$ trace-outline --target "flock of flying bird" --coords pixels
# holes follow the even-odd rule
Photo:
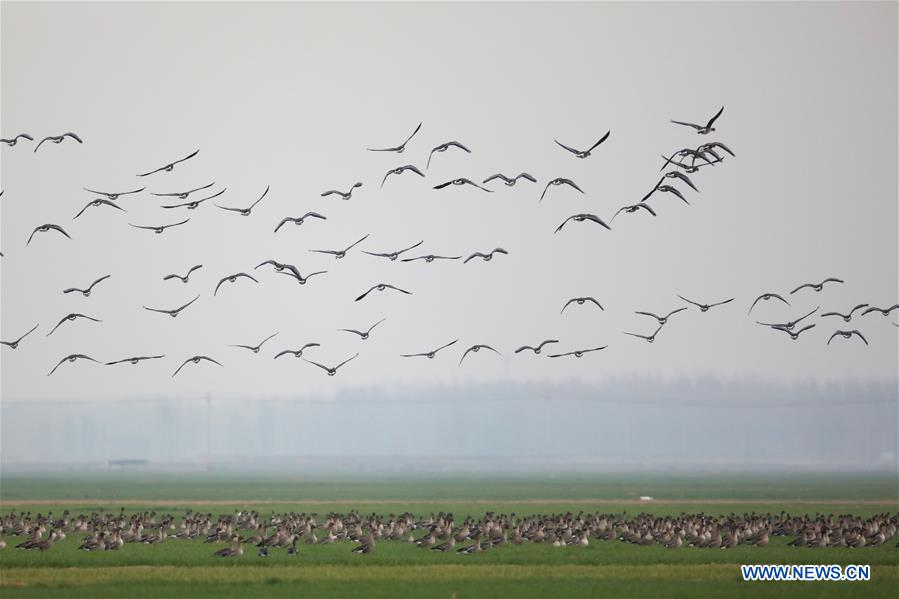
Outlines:
[[[556,227],[554,233],[559,233],[570,223],[591,223],[609,231],[618,215],[643,211],[654,217],[658,214],[649,202],[662,194],[668,194],[689,205],[689,201],[675,184],[679,182],[694,191],[699,191],[689,175],[722,162],[736,154],[722,142],[712,141],[693,148],[683,148],[664,157],[659,180],[639,202],[619,208],[607,221],[593,213],[580,213],[569,216]],[[402,249],[389,251],[360,250],[365,254],[391,261],[428,263],[461,260],[464,264],[477,259],[487,262],[511,252],[501,247],[468,255],[408,254],[423,244],[423,240]],[[327,274],[327,270],[302,273],[297,266],[271,259],[258,264],[252,273],[241,271],[226,275],[218,280],[212,295],[216,296],[226,284],[231,285],[241,281],[258,284],[260,280],[253,273],[264,267],[271,267],[275,273],[291,277],[300,285],[306,285],[312,278]],[[180,191],[152,192],[152,196],[177,200],[160,206],[164,210],[194,211],[206,202],[221,197],[228,188],[213,192],[215,182]],[[651,333],[624,332],[651,344],[673,316],[693,306],[702,312],[733,302],[735,298],[706,303],[678,295],[687,305],[678,306],[661,315],[640,309],[636,314],[653,319],[657,326]],[[498,180],[510,188],[523,180],[536,185],[538,179],[525,171],[512,177],[498,172],[479,183],[463,176],[433,185],[433,189],[441,190],[456,186],[470,186],[488,193],[494,192],[486,186]],[[113,192],[83,188],[95,197],[80,209],[71,219],[83,218],[88,209],[103,207],[126,212],[117,202],[119,198],[145,192],[147,186]],[[285,348],[274,354],[274,358],[291,355],[321,369],[330,376],[360,355],[355,354],[332,366],[308,358],[303,352],[320,347],[320,343],[308,342],[297,348]],[[793,320],[781,323],[757,323],[794,339],[816,327],[815,323],[798,325],[818,312],[820,306]],[[64,363],[82,360],[112,365],[127,363],[133,364],[164,358],[164,354],[140,355],[104,362],[82,353],[72,353],[59,360],[47,374],[52,375]],[[860,303],[846,313],[831,311],[820,314],[823,323],[838,317],[848,324],[856,313],[888,315],[899,309],[899,304],[883,307]],[[381,281],[362,291],[353,301],[361,302],[374,293],[388,292],[401,295],[413,295],[412,291]],[[611,137],[608,131],[587,149],[578,149],[554,139],[558,146],[578,159],[587,159]],[[286,223],[300,226],[309,221],[326,221],[327,216],[310,210],[301,216],[288,216],[279,221],[272,232],[278,233]],[[551,188],[565,186],[583,194],[583,190],[573,179],[558,177],[546,181],[537,202],[543,202]],[[140,178],[167,173],[198,155],[197,149],[191,154],[136,175]],[[458,141],[452,140],[434,147],[429,153],[425,169],[429,168],[434,155],[449,151],[471,153],[470,148]],[[367,239],[365,235],[347,246],[336,249],[310,249],[308,252],[330,256],[339,261]],[[24,243],[28,247],[41,234],[53,231],[69,239],[69,233],[57,223],[44,223],[34,228]],[[133,227],[159,234],[190,222],[189,217],[161,224],[128,224]],[[845,283],[841,278],[829,277],[822,281],[802,284],[789,292],[790,297],[807,289],[820,293],[826,286]],[[704,124],[671,121],[703,135],[716,131],[715,124],[723,112],[722,108]],[[246,217],[268,196],[268,185],[257,199],[244,208],[213,203],[217,208]],[[381,181],[382,188],[391,177],[410,173],[424,179],[426,174],[412,163],[389,169]],[[460,341],[456,339],[427,350],[400,354],[404,358],[433,358]],[[192,300],[173,308],[142,306],[146,310],[176,318],[201,297],[198,293]],[[580,357],[609,347],[601,345],[546,354],[551,358]],[[518,347],[513,353],[530,352],[539,356],[547,346],[560,343],[559,339],[546,339]],[[71,287],[63,290],[64,294],[77,293],[89,298],[96,287],[113,275],[105,273],[85,287]],[[758,303],[775,300],[790,307],[790,302],[782,293],[767,291],[754,299],[749,307],[750,315]],[[102,323],[98,318],[74,311],[63,317],[48,332],[47,337],[67,323],[80,319]],[[400,145],[382,148],[366,148],[370,151],[402,154],[421,129],[421,123]],[[593,295],[568,299],[561,308],[562,314],[571,305],[589,305],[599,310],[605,309]],[[857,338],[867,346],[868,340],[859,329],[836,329],[827,340]],[[222,366],[221,362],[207,355],[196,355],[183,360],[171,376],[177,376],[186,365],[206,362]],[[356,182],[345,191],[330,189],[320,195],[347,201],[364,183]],[[487,343],[475,343],[462,351],[459,366],[471,355],[484,350],[499,354],[499,350]],[[69,132],[56,136],[47,136],[35,145],[35,153],[46,140],[59,145],[68,138],[82,145],[83,141],[76,133]],[[178,280],[186,285],[203,264],[189,266],[184,274],[172,273],[163,277],[163,281]],[[364,340],[386,319],[381,319],[366,330],[340,329]],[[0,343],[15,350],[40,325],[35,325],[18,338]],[[276,336],[276,331],[255,345],[241,344],[232,346],[259,353],[263,345]],[[0,141],[10,147],[35,138],[22,133]]]

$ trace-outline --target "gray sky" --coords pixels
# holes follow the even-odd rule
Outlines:
[[[813,309],[844,311],[861,302],[887,306],[897,302],[897,44],[895,3],[700,4],[127,4],[1,4],[2,135],[78,132],[86,143],[2,148],[1,250],[3,340],[40,326],[16,351],[1,349],[3,399],[197,395],[203,392],[319,396],[340,390],[497,382],[599,382],[611,376],[705,377],[786,382],[895,381],[898,330],[877,314],[852,322],[872,343],[825,341],[844,322],[825,319],[798,341],[755,325],[753,320],[784,321]],[[567,215],[591,211],[608,220],[618,207],[637,202],[658,180],[659,154],[713,139],[725,142],[738,156],[694,175],[700,194],[683,187],[691,207],[666,194],[652,199],[659,216],[620,215],[611,232],[583,223],[552,232]],[[339,262],[306,250],[342,247],[367,234],[364,250],[392,250],[423,240],[422,253],[461,255],[502,245],[511,253],[486,263],[388,263],[355,251]],[[249,206],[269,184],[272,191],[247,219],[206,204],[191,212],[161,210],[152,192],[178,191],[214,181],[223,206]],[[270,258],[329,273],[302,287],[268,270],[258,270],[259,286],[242,281],[211,296],[218,278]],[[621,332],[653,332],[654,321],[634,315],[633,310],[668,311],[681,305],[675,294],[708,301],[739,298],[721,309],[680,313],[650,346]],[[430,189],[446,179],[530,171],[540,181],[486,193],[470,188]],[[575,361],[511,354],[518,345],[558,337],[560,351],[609,344],[609,350]],[[360,351],[360,357],[332,378],[300,360],[270,358],[275,351],[311,341],[324,345],[309,357],[332,365]],[[847,284],[790,296],[793,307],[762,303],[746,318],[752,298],[830,276],[842,277]],[[133,367],[74,363],[45,376],[61,357],[75,351],[106,360],[163,352],[166,359]],[[118,201],[127,213],[94,207],[74,222],[71,217],[95,196],[80,189],[127,190],[147,184],[148,191]],[[457,139],[473,150],[435,155],[425,181],[410,173],[379,183],[387,169],[410,163],[424,168],[431,147]],[[727,106],[713,136],[699,136],[668,120],[706,121],[722,104]],[[612,136],[589,159],[579,161],[552,142],[588,147],[609,128]],[[356,295],[382,280],[413,291],[411,296],[382,294],[354,304]],[[318,210],[329,219],[271,233],[281,218]],[[397,354],[428,350],[458,337],[457,347],[435,360],[402,360]],[[366,152],[365,148],[399,144],[420,121],[425,124],[403,154]],[[47,233],[24,246],[31,229],[47,221],[63,225],[73,240]],[[169,378],[181,361],[194,354],[209,354],[227,367],[200,364]],[[126,225],[172,223],[190,215],[192,222],[158,236]],[[474,354],[458,369],[461,350],[474,343],[492,343],[504,355]],[[558,314],[567,298],[594,294],[607,310],[572,307]],[[537,203],[546,180],[572,177],[587,194],[556,187]],[[176,307],[199,294],[200,300],[175,320],[140,307]],[[47,339],[46,333],[68,312],[82,312],[104,321],[68,323]],[[112,273],[88,299],[60,292]],[[134,177],[199,149],[199,156],[167,173]],[[387,317],[367,343],[335,329],[365,327]],[[349,203],[318,195],[364,181]],[[202,262],[188,286],[161,277]],[[255,343],[279,330],[258,356],[226,345]]]

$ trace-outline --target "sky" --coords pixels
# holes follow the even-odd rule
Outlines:
[[[85,142],[0,147],[3,195],[0,199],[0,338],[10,340],[40,324],[18,349],[1,348],[0,389],[4,401],[204,397],[323,397],[404,388],[449,388],[496,384],[598,384],[619,377],[829,384],[896,383],[898,312],[843,321],[822,319],[797,341],[754,322],[784,322],[814,309],[844,311],[859,303],[889,306],[897,302],[897,43],[895,3],[501,4],[3,3],[0,7],[0,106],[3,138],[27,131],[37,138],[74,130]],[[678,184],[690,206],[665,193],[651,199],[658,214],[619,214],[611,231],[583,222],[552,232],[566,217],[586,211],[608,220],[620,206],[636,203],[658,182],[661,154],[713,140],[727,144],[737,155],[692,176],[699,193]],[[248,218],[203,203],[196,211],[164,210],[158,194],[210,184],[224,206],[245,207],[271,188]],[[510,253],[486,262],[391,263],[359,252],[397,250],[422,240],[421,252],[461,256],[502,246]],[[633,311],[667,312],[683,305],[677,294],[706,302],[737,298],[704,314],[693,308],[674,317],[651,346],[622,332],[652,333],[655,323]],[[431,188],[451,179],[525,171],[537,177],[537,185]],[[515,347],[549,338],[559,339],[559,352],[606,345],[608,349],[577,359],[514,354]],[[48,378],[52,366],[69,353],[84,353],[103,361],[162,353],[166,358],[138,365],[66,364]],[[320,342],[306,357],[330,365],[360,353],[334,377],[293,357],[272,360],[275,351]],[[302,286],[257,264],[269,258],[328,273]],[[424,169],[431,147],[456,139],[472,150],[435,154],[423,180],[411,172],[380,182],[388,169],[408,164]],[[116,201],[126,212],[100,207],[71,218],[96,196],[82,188],[121,191],[148,188]],[[671,123],[670,119],[704,122],[723,105],[726,109],[709,137]],[[588,159],[577,159],[552,141],[587,148],[610,129],[612,135]],[[283,217],[318,211],[328,219],[272,231]],[[410,290],[412,295],[382,293],[354,303],[359,293],[382,281]],[[370,236],[342,261],[307,251],[343,247],[365,235]],[[399,354],[426,351],[458,338],[458,343],[434,360],[399,358]],[[846,327],[861,329],[871,345],[841,338],[826,346],[831,332]],[[61,224],[73,239],[46,232],[25,243],[33,228],[45,222]],[[224,365],[190,365],[173,378],[177,365],[194,354],[210,355]],[[787,295],[797,285],[837,276],[846,283]],[[792,305],[761,302],[747,315],[752,300],[765,291],[783,293]],[[570,177],[586,192],[554,187],[538,202],[547,180]],[[159,235],[127,226],[172,223],[190,217],[190,222]],[[219,278],[244,270],[260,281],[226,284],[213,296]],[[135,177],[200,149],[199,155],[166,173]],[[61,292],[111,274],[88,298]],[[176,320],[141,307],[172,308],[201,297]],[[337,329],[366,327],[386,317],[367,342]],[[566,299],[594,295],[605,309],[575,305],[560,313]],[[458,364],[463,349],[476,343],[492,344],[502,355],[481,351]],[[45,336],[69,312],[82,312],[103,322],[74,321]],[[398,144],[423,123],[403,154],[365,150]],[[203,263],[187,285],[162,277]],[[319,194],[345,188],[363,181],[348,202]],[[258,355],[228,345],[253,344],[277,332]]]

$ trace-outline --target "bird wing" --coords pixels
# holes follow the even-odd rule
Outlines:
[[[67,315],[61,319],[46,336],[50,336],[60,325],[68,319],[71,315]]]
[[[66,294],[77,291],[82,293],[86,290],[84,290],[77,288],[68,288],[63,290],[63,293]]]
[[[358,357],[358,353],[355,354],[355,355],[345,360],[336,366],[335,365],[334,370],[338,369],[347,363]]]
[[[323,365],[313,361],[309,360],[304,357],[303,360],[320,368],[326,371],[329,371],[329,368]]]
[[[57,368],[67,360],[69,359],[69,355],[58,362],[58,364],[49,372],[47,376],[49,376],[53,374]]]
[[[567,301],[560,312],[560,314],[563,313],[566,308],[572,303],[578,300],[576,299],[578,298],[572,298]]]
[[[857,330],[853,330],[852,333],[858,336],[864,341],[866,345],[869,345],[866,339],[862,334],[861,332]]]
[[[548,189],[552,184],[552,182],[549,182],[545,187],[540,197],[540,201],[542,202]]]
[[[588,153],[597,147],[609,138],[610,134],[610,129],[603,137],[588,149]]]
[[[278,335],[278,332],[277,332],[267,337],[259,343],[258,347],[262,347],[267,341]]]
[[[43,138],[37,145],[34,150],[34,152],[37,152],[40,147],[45,141],[51,140],[53,139],[52,135],[47,137]]]
[[[535,183],[538,181],[532,176],[529,173],[523,172],[516,176],[515,181],[519,178],[523,178]]]
[[[671,120],[671,122],[677,124],[691,127],[698,130],[702,128],[701,126],[694,124],[675,120]]]
[[[453,345],[458,342],[459,339],[457,339],[444,345],[434,350],[430,353],[436,353],[444,349]]]
[[[459,363],[460,367],[465,358],[476,346],[472,346],[465,351],[462,356]]]
[[[364,336],[365,333],[362,332],[354,329],[337,329],[340,331],[344,332],[348,332],[356,334],[361,337]]]
[[[575,216],[571,216],[567,218],[555,229],[554,233],[559,233],[557,232],[561,231],[565,224],[571,220],[575,218]]]
[[[828,282],[845,283],[845,281],[841,279],[833,277],[828,277],[823,280],[821,284],[823,285],[824,284]]]
[[[67,136],[73,139],[79,143],[83,143],[83,140],[76,134],[72,132],[67,132],[63,134],[59,137],[67,137]]]
[[[866,307],[868,307],[868,304],[864,303],[860,304],[859,304],[853,308],[850,312],[850,316],[857,310]]]
[[[652,317],[660,321],[660,317],[654,314],[654,313],[642,311],[635,311],[635,314],[642,315],[644,315]],[[687,308],[683,308],[681,309],[685,309]]]
[[[485,179],[482,183],[485,184],[489,183],[489,182],[498,178],[503,180],[505,181],[509,181],[509,179],[503,175],[499,173],[492,175]]]
[[[411,294],[411,292],[405,290],[394,286],[393,285],[385,284],[385,288],[387,288],[395,290],[401,292],[405,294]]]
[[[689,177],[685,174],[675,170],[665,174],[665,177],[672,177],[677,178],[681,180],[694,190],[698,192],[698,189]]]
[[[568,179],[561,179],[561,182],[566,184],[572,187],[582,193],[584,193],[582,189],[575,183],[572,180]]]
[[[514,351],[515,355],[523,351],[528,350],[535,350],[536,348],[529,346],[525,345],[520,347]]]
[[[563,144],[557,140],[554,140],[558,145],[570,152],[574,154],[578,154],[581,152],[564,144]]]
[[[356,298],[357,299],[353,300],[357,302],[363,299],[372,291],[377,288],[377,284],[373,286],[368,290]]]
[[[689,205],[689,203],[681,193],[681,192],[672,186],[668,186],[668,190],[673,194]]]
[[[667,318],[677,313],[688,309],[685,307],[681,307],[670,312],[666,317]]]
[[[173,373],[172,378],[178,374],[183,367],[185,365],[189,363],[194,358],[190,358],[186,360],[176,369],[177,370]]]
[[[476,257],[486,257],[486,255],[480,252],[475,252],[468,257],[463,261],[463,265],[464,264]]]
[[[96,285],[106,279],[111,278],[111,273],[110,275],[106,275],[99,278],[94,281],[88,288],[88,290],[90,290]]]
[[[348,252],[351,249],[369,237],[370,234],[367,234],[355,242],[353,243],[344,250],[344,253]]]
[[[664,180],[664,176],[663,176],[656,185],[652,188],[650,192],[645,195],[640,201],[640,203],[644,202],[657,191],[659,187],[662,183]]]
[[[710,307],[727,304],[728,303],[734,301],[735,298],[730,298],[730,299],[715,303],[710,304]]]
[[[185,161],[195,156],[199,153],[199,149],[189,155],[185,157],[175,161],[171,164],[177,164]]]
[[[752,310],[759,300],[760,301],[764,296],[764,294],[759,296],[755,299],[751,305],[747,314],[751,313]]]
[[[706,128],[711,128],[714,123],[721,115],[723,113],[724,107],[722,106],[718,112],[709,120],[706,126]]]
[[[295,354],[299,352],[295,352],[291,350],[283,350],[275,355],[274,358],[275,360],[283,355],[290,354],[297,355]]]
[[[214,296],[217,295],[217,292],[222,284],[227,280],[231,277],[230,276],[226,276],[221,279],[216,286],[214,292]]]
[[[702,307],[702,304],[696,302],[688,299],[678,294],[677,296],[684,301],[699,307]]]
[[[399,147],[404,147],[419,131],[421,129],[422,123],[420,122],[419,124],[413,132]]]
[[[368,333],[371,333],[372,330],[380,324],[386,320],[386,318],[382,318],[382,319],[378,321],[374,324],[368,329]]]
[[[591,297],[588,297],[583,299],[590,301],[600,308],[600,309],[604,311],[604,309],[601,305],[595,298]]]
[[[258,203],[262,201],[266,196],[270,189],[270,185],[267,185],[266,189],[260,197],[260,198],[255,201],[249,208],[249,210],[252,210]]]
[[[606,228],[607,230],[611,230],[610,226],[601,219],[595,215],[591,214],[586,214],[585,218],[598,224]]]
[[[799,286],[791,291],[790,294],[794,294],[800,290],[804,288],[809,287],[809,288],[814,287],[814,284],[808,283]]]

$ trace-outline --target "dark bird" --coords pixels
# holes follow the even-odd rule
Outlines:
[[[458,178],[440,184],[433,187],[433,189],[442,189],[447,187],[451,185],[457,186],[466,185],[470,185],[480,189],[486,192],[492,192],[492,190],[487,189],[476,183],[467,178]]]
[[[384,184],[389,176],[394,175],[399,175],[407,171],[410,171],[422,177],[425,177],[424,173],[421,172],[418,168],[413,165],[409,164],[392,169],[388,170],[384,176],[382,181],[381,188],[383,188]]]
[[[508,251],[500,247],[498,247],[486,253],[478,252],[474,252],[463,261],[464,264],[475,258],[480,258],[484,261],[491,261],[495,254],[499,254],[508,255]]]
[[[608,139],[610,135],[610,131],[606,131],[608,132],[587,150],[578,150],[563,144],[557,140],[554,140],[559,146],[572,153],[578,158],[582,159],[590,156],[592,151],[601,144]]]
[[[425,357],[429,359],[433,359],[439,351],[446,348],[451,346],[458,342],[458,339],[453,341],[439,347],[433,350],[427,352],[408,354],[401,354],[401,357]]]
[[[182,283],[188,283],[190,275],[195,271],[203,267],[201,263],[190,268],[184,276],[181,276],[177,274],[169,274],[163,277],[163,280],[178,279],[182,281]]]
[[[127,195],[134,194],[144,191],[146,187],[130,191],[120,192],[108,192],[98,191],[83,187],[84,190],[94,194],[106,196],[108,200],[114,201],[121,196]]]
[[[405,258],[400,261],[405,262],[411,262],[415,261],[422,260],[427,263],[430,263],[436,260],[456,260],[461,258],[461,256],[445,256],[439,255],[429,254],[427,255],[418,256],[411,258]]]
[[[82,318],[96,322],[102,322],[101,320],[79,313],[70,313],[64,317],[59,321],[47,335],[48,337],[61,325],[65,322],[73,321],[79,318]]]
[[[817,312],[820,306],[814,309],[808,313],[794,320],[790,321],[786,323],[779,324],[773,323],[763,323],[756,321],[758,325],[768,326],[772,328],[778,328],[782,329],[791,330],[800,322],[805,319]]]
[[[286,269],[288,265],[277,261],[273,259],[269,259],[257,265],[254,269],[257,269],[265,265],[272,265],[277,272],[280,272]]]
[[[490,346],[485,344],[475,344],[467,349],[463,354],[460,360],[459,365],[460,367],[466,356],[470,353],[476,353],[483,349],[488,349],[499,355],[502,355],[497,350]]]
[[[297,358],[302,358],[304,350],[314,347],[320,347],[320,343],[307,343],[301,347],[297,350],[284,350],[278,353],[274,356],[274,360],[284,355],[290,354]]]
[[[777,299],[789,306],[791,304],[777,293],[763,293],[755,299],[751,305],[747,314],[751,313],[752,310],[756,304],[760,301],[768,301],[772,299]]]
[[[91,283],[90,286],[85,289],[75,288],[68,288],[63,290],[63,293],[66,294],[74,292],[79,292],[85,297],[89,297],[94,286],[103,281],[111,277],[111,275],[102,276]]]
[[[629,214],[636,212],[641,209],[643,209],[650,213],[653,216],[657,216],[656,212],[647,204],[643,203],[639,203],[634,205],[626,206],[621,207],[613,216],[610,220],[610,223],[614,221],[615,218],[619,213],[624,212]]]
[[[324,270],[320,271],[316,271],[308,274],[304,277],[295,265],[284,264],[282,269],[278,269],[276,266],[276,271],[282,274],[290,276],[296,279],[297,282],[301,285],[305,285],[306,283],[311,277],[322,274],[326,274],[328,271]]]
[[[573,215],[567,218],[555,229],[554,233],[557,233],[562,230],[565,225],[570,221],[579,222],[590,221],[596,223],[609,230],[611,230],[610,225],[606,224],[601,218],[593,214],[585,213]]]
[[[337,259],[341,259],[345,257],[348,252],[354,247],[363,241],[368,238],[369,234],[367,234],[361,238],[344,249],[340,250],[308,250],[311,252],[316,253],[320,253],[332,255]]]
[[[349,200],[352,196],[353,190],[363,186],[363,182],[355,182],[352,186],[347,192],[343,192],[336,190],[329,190],[319,194],[323,197],[334,194],[341,196],[341,199],[345,200]]]
[[[483,181],[483,185],[493,180],[498,179],[503,181],[505,185],[510,187],[515,186],[519,179],[525,179],[534,183],[538,182],[533,176],[525,172],[522,172],[513,178],[509,178],[503,174],[499,173],[490,176]]]
[[[371,287],[371,288],[359,296],[353,301],[360,301],[369,295],[372,291],[376,291],[381,292],[387,289],[391,289],[400,292],[404,294],[411,294],[411,292],[404,290],[389,284],[381,283]]]
[[[385,252],[381,253],[377,252],[371,252],[363,250],[363,253],[373,256],[386,258],[391,261],[394,261],[402,254],[418,247],[423,244],[423,240],[415,244],[406,248],[397,251],[391,252]]]
[[[303,358],[302,359],[307,362],[316,366],[326,371],[329,376],[334,376],[337,372],[338,369],[357,357],[359,356],[358,352],[355,355],[347,359],[333,367],[329,367],[313,361]]]
[[[4,143],[11,147],[15,146],[20,138],[25,139],[29,141],[33,141],[33,137],[26,133],[20,133],[13,138],[5,139],[0,139],[0,143]]]
[[[642,311],[635,311],[635,314],[647,316],[654,318],[661,325],[665,325],[670,317],[675,314],[688,309],[686,307],[682,307],[677,309],[673,310],[664,316],[660,316],[650,312]]]
[[[39,324],[34,326],[34,327],[14,341],[0,341],[0,344],[8,346],[12,349],[16,349],[21,341],[35,330],[38,328]]]
[[[102,205],[111,206],[109,207],[115,208],[121,211],[127,211],[122,208],[113,202],[108,200],[102,199],[95,199],[84,206],[73,218],[73,220],[76,219],[84,213],[87,208],[92,207],[98,207]]]
[[[653,343],[657,335],[662,329],[664,325],[660,324],[654,333],[649,336],[635,333],[627,332],[623,333],[627,335],[632,336],[643,339],[649,343]]]
[[[110,362],[106,362],[105,365],[115,365],[123,363],[129,363],[135,365],[142,361],[154,359],[160,359],[165,357],[165,355],[157,355],[153,356],[141,356],[131,357],[123,359]]]
[[[541,354],[542,350],[545,345],[559,342],[559,340],[553,339],[549,339],[542,341],[539,345],[535,346],[524,345],[515,350],[516,355],[517,354],[525,350],[529,350],[538,355]]]
[[[339,331],[353,333],[359,336],[363,340],[367,340],[369,337],[372,330],[380,324],[386,320],[386,318],[383,318],[375,323],[371,326],[365,331],[361,331],[353,329],[338,329]]]
[[[197,364],[203,360],[222,366],[222,364],[215,360],[206,356],[198,355],[187,359],[176,370],[173,374],[172,378],[178,374],[183,367],[189,363]]]
[[[718,148],[722,149],[733,157],[735,157],[735,153],[723,143],[715,141],[703,144],[697,148],[697,152],[702,153],[710,153],[719,161],[721,160],[721,156],[716,153],[714,149]]]
[[[254,353],[258,353],[263,345],[279,333],[277,332],[269,336],[264,339],[255,346],[249,345],[243,345],[239,344],[231,345],[231,347],[235,347],[247,349]]]
[[[854,313],[858,310],[865,308],[870,305],[866,303],[862,303],[857,305],[853,308],[846,314],[839,313],[834,311],[822,313],[821,315],[822,317],[831,316],[838,316],[842,318],[845,322],[850,322]]]
[[[214,292],[214,297],[221,286],[224,282],[234,283],[237,279],[242,278],[247,278],[253,281],[258,284],[258,280],[248,274],[243,272],[239,272],[234,274],[223,277],[217,284]]]
[[[222,190],[210,196],[197,200],[190,201],[173,205],[164,205],[160,207],[167,209],[184,208],[190,210],[194,210],[202,203],[215,198],[223,194],[228,188],[223,188]]]
[[[130,226],[141,229],[150,230],[157,234],[161,234],[167,229],[173,227],[179,226],[185,224],[191,219],[189,218],[182,221],[170,224],[155,226],[148,226],[136,225],[129,223]]]
[[[583,194],[583,190],[576,184],[572,180],[565,178],[555,178],[547,183],[544,190],[541,195],[539,201],[543,200],[548,189],[552,186],[568,185]]]
[[[211,182],[210,184],[185,191],[180,192],[160,193],[153,193],[152,195],[160,197],[176,197],[179,199],[187,199],[189,195],[198,191],[204,190],[209,188],[215,185],[215,182]]]
[[[815,327],[815,324],[809,324],[802,328],[797,330],[789,330],[785,328],[777,327],[771,327],[772,329],[784,332],[790,336],[793,341],[797,340],[802,333]]]
[[[177,164],[181,163],[194,157],[199,153],[199,149],[187,156],[161,167],[142,174],[138,174],[137,177],[142,177],[157,173],[158,172],[171,172]]]
[[[76,134],[72,132],[67,132],[57,136],[49,136],[42,139],[37,145],[34,150],[35,153],[45,141],[50,141],[56,144],[60,144],[67,136],[81,144],[83,143],[83,140]]]
[[[557,354],[550,354],[549,357],[552,358],[564,357],[569,356],[573,356],[577,358],[581,358],[585,354],[591,352],[602,350],[607,348],[609,346],[600,346],[600,347],[585,349],[577,350],[569,352]]]
[[[302,225],[305,221],[306,218],[314,218],[322,220],[327,220],[326,217],[316,212],[308,212],[300,217],[286,217],[280,221],[274,230],[275,234],[285,223],[291,222],[295,225],[298,226]]]
[[[887,308],[869,307],[862,312],[862,316],[872,312],[880,312],[883,316],[887,316],[894,310],[899,309],[899,304],[895,304]]]
[[[79,359],[89,360],[97,363],[101,363],[99,361],[94,359],[89,356],[82,354],[70,354],[59,361],[59,363],[49,372],[47,376],[51,375],[55,372],[57,368],[65,362],[74,362]]]
[[[143,306],[145,310],[161,313],[167,314],[174,318],[178,316],[180,312],[186,308],[199,299],[200,295],[197,295],[194,299],[183,305],[177,308],[169,310],[165,309],[157,309]]]
[[[703,155],[691,150],[682,150],[669,157],[662,155],[661,158],[665,161],[659,171],[664,170],[668,165],[672,165],[683,170],[687,173],[693,173],[698,172],[701,167],[716,165],[721,160],[710,161]],[[682,152],[692,153],[691,157],[693,161],[690,165],[680,161],[674,159]],[[697,158],[701,159],[705,162],[696,163]]]
[[[804,288],[810,288],[817,292],[821,292],[825,284],[829,282],[840,283],[844,283],[845,281],[834,277],[830,277],[825,279],[819,283],[809,283],[803,284],[799,286],[790,292],[790,294],[794,294]]]
[[[604,311],[604,309],[600,303],[593,297],[588,296],[586,297],[578,297],[570,299],[567,301],[560,312],[561,315],[570,304],[575,303],[578,305],[582,305],[586,302],[591,302]]]
[[[736,298],[730,298],[730,299],[714,303],[706,304],[699,303],[688,299],[680,295],[677,295],[680,299],[696,306],[699,307],[701,312],[705,312],[714,307],[732,302]]]
[[[857,335],[867,346],[868,344],[866,339],[859,330],[855,330],[847,331],[837,330],[829,339],[826,345],[830,345],[830,342],[836,337],[841,337],[845,339],[850,339],[853,335]]]
[[[271,186],[267,186],[266,189],[260,197],[247,208],[239,208],[227,207],[216,204],[215,205],[221,209],[229,211],[236,212],[243,216],[249,216],[253,208],[262,201],[269,191],[270,187]]]
[[[685,203],[689,205],[689,203],[681,193],[679,190],[672,186],[660,184],[664,181],[664,176],[655,187],[640,200],[641,203],[645,202],[656,192],[671,193],[681,199]]]
[[[723,113],[724,107],[722,106],[720,110],[704,125],[699,125],[687,122],[672,120],[670,121],[673,123],[694,128],[698,134],[704,135],[716,130],[713,126],[715,122],[721,115]]]
[[[370,151],[387,152],[391,152],[402,153],[404,150],[407,143],[417,134],[423,124],[421,122],[413,132],[403,143],[398,146],[385,148],[366,148]]]
[[[676,178],[682,181],[695,191],[699,191],[698,189],[689,177],[685,174],[679,171],[671,171],[664,174],[662,181],[658,182],[660,183],[666,178]]]
[[[72,238],[60,226],[53,224],[44,224],[37,227],[33,230],[26,243],[26,246],[29,245],[34,235],[39,232],[42,233],[47,232],[53,230],[57,231],[66,237],[70,239]]]
[[[426,166],[426,169],[428,169],[432,158],[434,153],[441,153],[446,151],[451,147],[455,147],[460,149],[470,154],[472,152],[465,146],[457,141],[450,141],[437,146],[431,150]]]

